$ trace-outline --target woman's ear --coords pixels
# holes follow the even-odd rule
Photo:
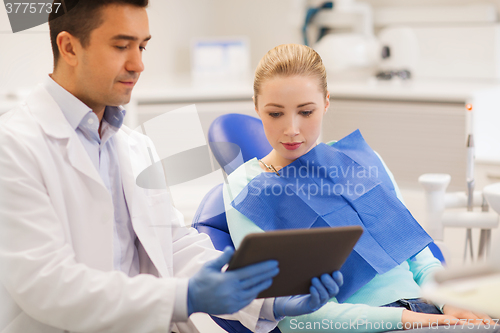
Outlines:
[[[327,93],[325,104],[325,109],[324,113],[326,113],[330,105],[330,95],[331,94]]]
[[[254,108],[259,117],[260,117],[260,114],[257,108],[255,101],[255,96],[252,96],[252,98],[255,108]]]

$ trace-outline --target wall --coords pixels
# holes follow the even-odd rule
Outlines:
[[[365,2],[369,3],[374,6],[405,6],[428,5],[465,5],[483,3],[492,3],[497,5],[500,10],[500,0],[365,0]]]
[[[190,46],[194,38],[230,36],[247,36],[250,41],[251,53],[251,68],[255,68],[256,64],[265,52],[278,44],[294,42],[301,43],[301,26],[304,18],[305,6],[309,3],[321,2],[324,0],[257,0],[247,1],[213,0],[179,1],[169,0],[150,0],[151,4],[149,10],[150,26],[153,37],[144,56],[144,60],[147,67],[140,82],[141,86],[153,86],[160,85],[170,78],[189,73],[190,67]],[[51,55],[47,24],[15,35],[11,33],[5,9],[0,6],[0,93],[22,89],[29,89],[47,73],[51,71]],[[375,7],[392,6],[439,5],[459,5],[483,3],[495,3],[500,10],[500,0],[365,0]]]
[[[263,0],[241,1],[220,0],[174,1],[151,0],[150,21],[153,38],[145,55],[145,62],[156,70],[144,73],[143,85],[161,83],[170,75],[178,76],[190,72],[190,46],[194,39],[199,38],[246,36],[250,40],[251,56],[251,68],[255,67],[262,56],[271,48],[279,44],[288,43],[300,43],[300,25],[302,20],[305,1],[301,0],[275,0],[271,1]]]
[[[153,37],[144,55],[144,60],[147,70],[143,74],[140,85],[147,86],[161,85],[170,77],[188,73],[190,69],[190,46],[194,38],[229,36],[248,36],[251,47],[251,65],[253,69],[261,57],[267,50],[278,44],[294,42],[300,42],[300,26],[303,16],[304,0],[263,0],[241,1],[219,0],[178,1],[168,0],[150,0],[149,15],[151,32]],[[20,33],[12,34],[5,9],[1,5],[0,13],[0,93],[29,89],[51,71],[52,58],[47,24]]]
[[[52,59],[49,34],[47,24],[29,30],[29,31],[13,34],[11,30],[7,15],[3,5],[0,8],[0,96],[2,92],[29,89],[51,71],[52,67]]]

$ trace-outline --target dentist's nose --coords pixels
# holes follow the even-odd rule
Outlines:
[[[136,52],[132,52],[132,53],[129,58],[126,65],[126,70],[130,72],[142,73],[140,72],[144,71],[144,65],[142,59],[142,54],[138,49]]]

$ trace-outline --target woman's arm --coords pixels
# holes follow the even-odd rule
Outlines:
[[[433,275],[438,271],[443,269],[441,262],[436,258],[434,256],[428,247],[426,247],[419,253],[411,259],[407,260],[411,272],[416,283],[420,286],[424,285],[428,281],[432,280]]]

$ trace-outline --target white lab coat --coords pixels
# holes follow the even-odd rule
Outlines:
[[[136,175],[151,163],[148,154],[148,139],[125,128],[115,134],[124,191],[134,228],[139,240],[137,244],[142,274],[130,279],[120,271],[113,271],[113,207],[111,197],[74,130],[70,126],[56,103],[43,87],[38,87],[21,106],[7,113],[0,121],[0,333],[113,332],[170,332],[175,298],[177,288],[187,289],[187,278],[196,272],[205,261],[219,256],[207,235],[197,233],[195,229],[182,227],[182,217],[171,205],[169,196],[165,191],[143,189],[135,184]],[[256,301],[240,312],[238,319],[251,329],[255,328],[262,302]],[[178,330],[189,330],[189,323],[179,323]]]

